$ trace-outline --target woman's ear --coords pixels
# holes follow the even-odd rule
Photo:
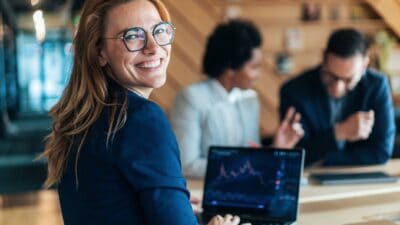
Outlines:
[[[104,51],[104,49],[101,49],[100,52],[99,56],[99,60],[100,66],[104,67],[105,66],[107,65],[108,61],[108,60]]]
[[[236,73],[236,71],[230,68],[226,70],[226,73],[228,77],[234,77]]]

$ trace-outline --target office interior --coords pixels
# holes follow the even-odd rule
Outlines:
[[[400,0],[201,0],[163,0],[170,11],[176,32],[166,85],[153,92],[150,98],[161,106],[168,115],[177,93],[190,84],[205,79],[201,71],[201,63],[207,38],[217,24],[232,18],[243,18],[253,21],[263,34],[263,74],[255,85],[261,104],[260,126],[264,144],[268,144],[279,125],[279,90],[282,84],[305,70],[321,62],[324,48],[330,34],[334,29],[352,27],[366,34],[372,44],[370,49],[371,67],[386,74],[390,82],[397,128],[393,157],[386,165],[350,168],[349,171],[384,171],[394,176],[400,176]],[[0,0],[0,221],[0,225],[63,225],[56,189],[43,189],[43,182],[46,177],[47,161],[38,157],[44,148],[44,140],[51,130],[51,119],[48,114],[50,109],[59,99],[68,81],[72,66],[74,32],[79,22],[79,16],[84,0]],[[333,186],[323,186],[310,184],[301,186],[299,217],[298,224],[338,225],[347,224],[400,224],[400,183]],[[188,187],[194,195],[202,196],[202,180],[188,180]],[[341,171],[347,168],[334,168]]]

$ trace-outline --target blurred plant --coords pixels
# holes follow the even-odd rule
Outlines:
[[[388,75],[391,75],[391,72],[388,68],[388,63],[393,49],[395,48],[396,44],[396,40],[387,32],[383,30],[380,30],[375,36],[375,42],[377,46],[378,50],[378,69]]]

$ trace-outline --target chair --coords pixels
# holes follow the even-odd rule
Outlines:
[[[10,120],[6,110],[3,108],[0,112],[0,194],[4,194],[17,193],[37,190],[41,188],[44,181],[47,175],[47,160],[35,160],[39,154],[44,150],[44,137],[50,132],[51,126],[51,121],[49,118],[33,119],[22,119],[14,121]]]

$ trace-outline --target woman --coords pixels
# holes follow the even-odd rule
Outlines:
[[[252,88],[255,82],[261,74],[262,54],[261,46],[262,40],[260,33],[251,22],[240,20],[233,20],[226,23],[220,24],[209,37],[203,61],[203,72],[210,78],[191,85],[178,94],[171,112],[171,122],[180,146],[184,175],[191,177],[203,177],[206,169],[208,148],[212,145],[230,145],[243,146],[260,144],[259,114],[260,109],[257,94]],[[301,117],[291,108],[282,122],[274,138],[274,147],[292,148],[304,134],[299,123]]]
[[[179,152],[175,137],[163,111],[154,103],[147,99],[153,88],[160,88],[166,80],[166,71],[169,61],[174,32],[167,10],[160,0],[91,0],[84,3],[80,24],[76,34],[74,64],[70,80],[61,99],[51,111],[54,121],[53,130],[47,141],[44,155],[48,157],[48,177],[46,181],[47,187],[57,183],[61,206],[65,225],[86,224],[155,224],[159,225],[166,224],[185,225],[197,223],[189,201],[189,195],[180,169]],[[229,215],[216,217],[208,224],[239,224],[239,217]]]

